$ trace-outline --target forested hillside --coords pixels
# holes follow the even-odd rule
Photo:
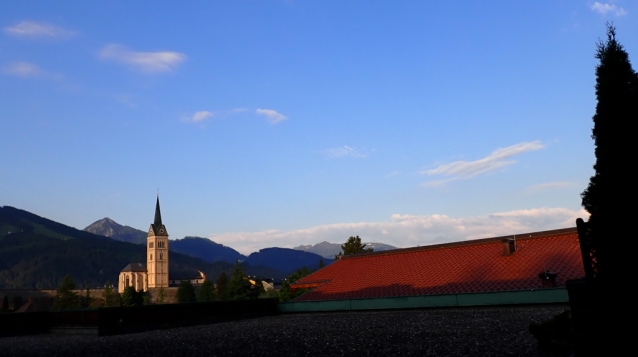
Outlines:
[[[90,286],[103,286],[106,281],[117,282],[120,270],[132,262],[145,262],[145,246],[118,241],[67,226],[16,208],[6,206],[0,208],[0,288],[56,288],[66,274],[70,274],[79,287]],[[200,270],[213,280],[223,271],[229,275],[233,264],[226,262],[209,263],[202,260],[177,253],[171,253],[170,260],[171,273],[188,272]],[[278,278],[282,278],[286,274],[274,269],[245,265],[247,274]]]

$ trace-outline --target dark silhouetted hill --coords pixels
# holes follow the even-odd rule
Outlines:
[[[245,261],[248,264],[255,266],[267,266],[285,272],[292,272],[305,266],[309,269],[313,270],[318,268],[319,261],[322,260],[326,266],[334,260],[325,258],[313,253],[301,251],[293,249],[283,248],[265,248],[257,252],[250,254]]]
[[[195,237],[184,237],[186,238],[175,240],[171,240],[169,244],[169,250],[177,252],[201,259],[208,262],[213,262],[220,261],[232,263],[238,260],[242,261],[246,259],[246,257],[232,248],[217,243],[207,238]]]
[[[78,287],[91,286],[103,286],[107,280],[113,283],[117,282],[121,269],[131,262],[144,262],[146,257],[145,245],[134,244],[115,240],[73,228],[16,208],[5,206],[0,208],[0,288],[57,288],[66,274],[71,275]],[[233,264],[222,261],[211,263],[173,251],[170,257],[170,265],[171,273],[186,273],[201,270],[212,280],[216,279],[222,271],[229,275]],[[286,273],[267,267],[255,267],[245,264],[247,274],[280,278],[285,277]]]

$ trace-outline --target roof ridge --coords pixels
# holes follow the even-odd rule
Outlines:
[[[428,250],[442,249],[456,247],[478,245],[499,242],[505,239],[513,238],[523,240],[535,239],[577,233],[576,227],[569,227],[571,228],[566,228],[518,234],[470,240],[445,243],[414,247],[400,248],[384,251],[359,253],[350,255],[345,255],[340,259],[353,259],[381,255],[404,254],[402,253],[413,252]]]

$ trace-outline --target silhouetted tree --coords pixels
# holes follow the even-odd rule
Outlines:
[[[335,256],[335,260],[339,259],[344,255],[348,255],[367,252],[371,252],[374,250],[371,248],[366,248],[366,244],[362,244],[359,236],[353,237],[355,236],[350,236],[346,242],[341,246],[342,252],[340,252]]]
[[[232,273],[225,290],[225,295],[226,299],[231,300],[240,300],[249,299],[251,296],[250,292],[251,288],[251,284],[246,277],[245,271],[241,264],[237,261],[233,268]]]
[[[120,306],[120,298],[118,293],[114,291],[111,284],[108,280],[105,285],[105,288],[103,292],[104,306],[107,307],[113,307]]]
[[[12,299],[13,305],[13,310],[16,311],[21,307],[23,306],[24,302],[21,296],[16,296]]]
[[[144,292],[142,291],[137,292],[133,286],[127,286],[124,290],[121,297],[123,306],[136,306],[143,305],[144,301]]]
[[[225,299],[225,293],[229,280],[228,276],[222,271],[218,278],[216,282],[216,286],[215,288],[218,299],[221,300]]]
[[[163,287],[160,287],[158,294],[157,303],[159,304],[163,304],[165,299],[165,292]]]
[[[322,258],[321,260],[320,258],[318,266],[319,270],[320,269],[324,267],[325,266]]]
[[[635,158],[635,129],[631,129],[638,120],[638,76],[631,66],[627,52],[617,40],[614,26],[607,23],[607,40],[598,42],[596,57],[600,61],[596,68],[596,92],[597,102],[592,135],[594,141],[596,161],[594,166],[595,174],[591,177],[589,185],[581,195],[583,207],[591,214],[588,225],[590,229],[592,245],[596,252],[598,267],[598,277],[601,281],[622,274],[621,264],[625,264],[628,260],[620,258],[624,250],[617,243],[635,235],[635,228],[632,223],[635,219],[635,209],[628,209],[636,204],[635,176],[632,163]]]
[[[85,294],[82,300],[81,301],[81,307],[86,307],[86,308],[90,307],[92,303],[95,299],[91,296],[89,286],[87,286],[85,292]]]
[[[191,282],[187,280],[181,282],[177,292],[177,299],[178,303],[185,303],[196,302],[196,296],[194,288]]]
[[[309,290],[305,289],[300,289],[292,290],[290,285],[296,281],[312,273],[312,271],[310,271],[305,267],[301,268],[292,274],[282,282],[282,287],[279,292],[279,300],[283,302],[291,300],[303,294]]]
[[[197,296],[197,301],[202,302],[210,301],[214,301],[216,297],[215,289],[214,285],[210,280],[206,279],[200,288],[200,289]]]
[[[68,274],[64,277],[60,286],[57,291],[55,300],[52,309],[57,310],[74,309],[80,307],[80,302],[77,293],[73,292],[75,288],[75,284],[72,278]]]

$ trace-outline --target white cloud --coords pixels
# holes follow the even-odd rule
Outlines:
[[[4,27],[3,30],[6,34],[23,37],[33,37],[31,38],[39,37],[62,38],[70,37],[76,34],[76,32],[67,30],[61,27],[39,22],[29,21],[22,21],[13,26]]]
[[[4,74],[22,77],[27,78],[44,78],[48,79],[59,80],[64,78],[64,76],[58,73],[43,70],[38,66],[34,64],[27,62],[21,61],[23,62],[17,62],[4,66],[2,70]]]
[[[99,55],[100,58],[128,65],[145,72],[168,72],[178,67],[188,56],[181,53],[168,51],[148,52],[139,52],[130,50],[121,45],[112,44],[103,48]]]
[[[192,120],[194,122],[200,122],[214,115],[213,114],[213,113],[209,111],[198,111],[193,115]]]
[[[259,115],[266,116],[271,124],[275,124],[283,121],[287,119],[287,117],[282,114],[281,114],[274,110],[268,109],[258,109],[260,108],[256,109],[256,114]]]
[[[235,108],[230,110],[210,111],[199,111],[195,112],[192,116],[185,116],[180,119],[184,122],[197,123],[202,122],[209,118],[213,117],[218,118],[223,118],[228,116],[237,115],[248,111],[248,108]]]
[[[448,176],[452,176],[450,179],[434,181],[431,184],[423,183],[427,186],[439,186],[453,180],[464,178],[471,178],[481,174],[509,166],[517,162],[513,160],[506,160],[507,158],[527,152],[541,149],[545,146],[539,141],[532,142],[523,142],[504,148],[499,148],[486,157],[473,161],[457,161],[440,165],[435,168],[421,171],[420,174],[432,176],[439,175]]]
[[[552,182],[539,184],[528,187],[526,190],[527,193],[531,194],[539,192],[548,190],[565,188],[577,186],[575,182],[567,181],[563,181],[561,182]]]
[[[456,218],[438,214],[421,216],[393,214],[388,222],[367,222],[331,224],[290,231],[268,230],[257,232],[234,232],[213,234],[208,237],[215,242],[230,246],[245,254],[273,246],[290,248],[303,244],[315,244],[322,241],[337,243],[343,243],[349,236],[358,235],[368,242],[380,242],[400,247],[411,247],[415,246],[526,233],[561,228],[574,227],[576,218],[588,218],[588,213],[584,210],[572,210],[564,208],[537,208],[496,213],[488,215]]]
[[[594,11],[604,15],[608,13],[612,13],[616,15],[617,16],[623,16],[629,13],[628,12],[628,11],[621,7],[619,7],[613,4],[605,3],[595,2],[589,7]]]
[[[323,150],[322,153],[326,156],[332,158],[351,157],[360,158],[364,158],[369,156],[361,150],[355,147],[352,147],[345,145],[343,147],[339,147],[328,149]]]

